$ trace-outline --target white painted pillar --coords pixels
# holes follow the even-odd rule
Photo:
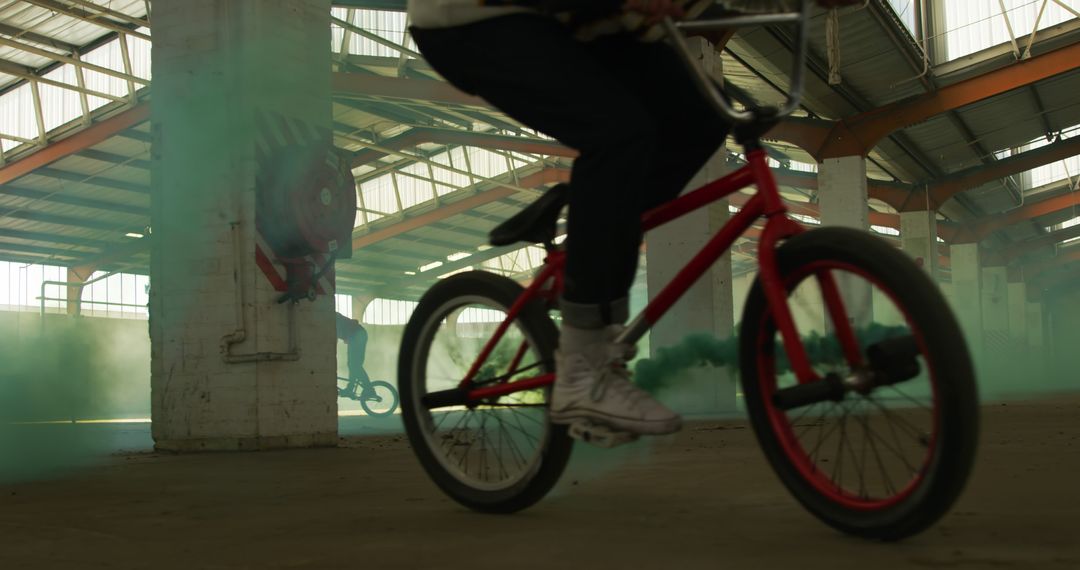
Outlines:
[[[1025,282],[1008,282],[1008,292],[1009,335],[1014,349],[1022,349],[1026,351],[1028,344],[1027,319],[1027,304]]]
[[[660,348],[676,345],[692,333],[705,332],[713,334],[722,341],[732,338],[734,331],[733,301],[730,252],[728,252],[688,291],[650,331],[649,345],[652,356]],[[649,299],[657,295],[729,218],[728,202],[724,200],[698,210],[647,234],[646,268]],[[706,366],[681,373],[664,401],[682,413],[712,413],[734,411],[736,370]],[[687,190],[692,190],[727,173],[726,153],[722,147],[689,184]],[[717,77],[721,77],[721,57],[704,38],[692,38],[692,46]]]
[[[1043,307],[1042,303],[1038,301],[1032,302],[1026,302],[1026,324],[1028,343],[1032,350],[1033,354],[1042,355],[1045,345],[1044,334],[1045,336],[1045,329],[1043,315]]]
[[[357,294],[351,296],[352,306],[352,318],[362,323],[364,314],[370,304],[374,301],[375,297],[368,295]]]
[[[818,202],[820,210],[821,222],[823,226],[842,226],[865,230],[869,229],[869,216],[865,157],[860,156],[845,157],[825,159],[819,166],[818,175]]]
[[[1010,344],[1009,319],[1009,292],[1006,267],[1001,266],[982,267],[981,274],[983,348],[985,357],[984,361],[990,370],[997,368],[1006,363]]]
[[[152,206],[153,247],[151,268],[152,432],[157,448],[178,451],[254,449],[336,445],[337,437],[335,362],[334,299],[329,294],[294,306],[295,327],[289,328],[289,312],[255,262],[256,174],[257,117],[272,114],[330,143],[330,0],[263,1],[259,0],[169,0],[154,3],[154,101],[151,120],[153,139]],[[232,355],[298,354],[298,359],[229,363],[223,357],[223,337],[244,329],[244,339],[230,347]]]
[[[817,194],[822,226],[839,226],[865,230],[869,230],[869,215],[865,158],[860,155],[826,159],[819,165]],[[850,319],[857,327],[868,326],[873,320],[873,289],[864,279],[845,273],[839,273],[835,276]],[[822,310],[821,321],[826,331],[832,327]],[[810,296],[821,298],[816,290],[803,286]],[[809,332],[800,328],[801,333]]]
[[[1048,369],[1047,362],[1050,356],[1045,343],[1045,325],[1043,317],[1043,304],[1039,301],[1028,301],[1026,305],[1026,325],[1029,357],[1027,360],[1031,362],[1034,374],[1038,380],[1043,382],[1047,381],[1046,374]]]
[[[951,276],[952,280],[952,306],[968,341],[969,348],[975,355],[976,360],[981,355],[984,341],[982,317],[982,282],[979,246],[976,242],[950,245]]]
[[[901,225],[900,234],[902,250],[916,260],[936,283],[938,276],[938,263],[937,228],[936,211],[929,211],[901,212],[900,219]]]

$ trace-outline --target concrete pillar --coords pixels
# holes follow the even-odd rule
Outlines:
[[[982,352],[984,340],[983,335],[981,273],[979,245],[975,243],[950,245],[951,274],[953,295],[952,306],[967,339],[969,347],[977,359]]]
[[[867,186],[866,159],[860,156],[849,156],[837,158],[829,158],[819,164],[817,193],[822,226],[843,226],[865,230],[869,229],[869,216]]]
[[[352,318],[362,323],[364,314],[368,307],[375,298],[374,296],[361,294],[354,294],[352,297]]]
[[[901,226],[900,233],[902,250],[916,260],[931,277],[936,281],[938,276],[938,253],[936,218],[936,211],[929,210],[927,211],[901,212],[900,217]]]
[[[1032,363],[1034,374],[1038,380],[1045,382],[1047,380],[1046,373],[1048,369],[1046,363],[1050,355],[1045,343],[1045,325],[1043,317],[1043,304],[1039,301],[1027,301],[1026,306],[1026,326],[1028,346],[1028,361]]]
[[[66,314],[69,316],[81,316],[81,310],[82,295],[84,287],[75,285],[66,287],[65,298],[66,296]],[[76,283],[81,284],[86,282],[92,273],[84,275],[74,268],[68,268],[66,272],[66,282],[75,284]]]
[[[730,253],[725,253],[705,275],[691,288],[651,330],[649,341],[650,351],[653,356],[658,349],[679,344],[692,332],[709,332],[723,342],[733,337],[734,328],[733,301]],[[689,214],[647,234],[646,267],[649,298],[656,296],[729,218],[728,202],[724,199]],[[680,373],[674,388],[664,400],[682,413],[712,413],[733,411],[735,407],[735,369],[706,366]],[[726,152],[721,148],[688,185],[687,190],[692,190],[727,173]],[[715,77],[721,77],[721,56],[704,38],[692,38],[692,46]]]
[[[869,230],[869,216],[866,167],[866,159],[860,155],[826,159],[819,164],[817,193],[822,226],[838,226]],[[849,317],[857,327],[868,326],[873,320],[873,290],[868,282],[851,274],[839,273],[836,277]],[[825,329],[831,328],[831,324],[823,313],[821,319]],[[821,298],[816,291],[803,287],[812,296]]]
[[[1007,363],[1010,343],[1009,320],[1009,294],[1006,268],[1002,266],[982,267],[981,276],[981,293],[984,364],[987,370],[996,370]]]
[[[153,148],[151,217],[153,230],[151,311],[152,365],[152,434],[158,449],[183,451],[253,449],[335,445],[337,439],[334,300],[330,294],[292,306],[277,303],[278,294],[256,264],[256,144],[266,144],[267,123],[274,120],[280,136],[288,128],[331,141],[329,0],[167,0],[154,5],[154,102],[151,119]],[[225,361],[226,337],[236,341],[227,351],[242,363]]]
[[[1027,300],[1025,283],[1021,281],[1015,281],[1007,284],[1008,292],[1009,335],[1011,342],[1011,346],[1015,349],[1021,348],[1026,351],[1028,343],[1027,320]]]

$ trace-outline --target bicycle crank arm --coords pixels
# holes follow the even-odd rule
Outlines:
[[[469,391],[461,388],[454,388],[452,389],[439,391],[426,394],[421,398],[421,402],[424,407],[429,410],[455,406],[465,406],[468,402]]]
[[[548,373],[539,376],[508,382],[504,382],[478,387],[460,387],[452,389],[428,393],[421,398],[421,403],[428,409],[477,404],[483,401],[494,401],[501,397],[518,392],[533,390],[550,386],[554,381],[554,373]]]
[[[843,380],[835,374],[831,374],[820,380],[801,384],[791,387],[778,390],[773,396],[773,403],[776,408],[786,411],[797,408],[828,400],[835,401],[841,401],[848,390]]]

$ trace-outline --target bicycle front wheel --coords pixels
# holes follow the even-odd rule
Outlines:
[[[957,499],[971,471],[977,439],[978,410],[973,368],[961,330],[936,284],[905,254],[871,234],[844,228],[823,228],[794,237],[777,250],[777,261],[791,311],[817,380],[800,385],[793,375],[759,277],[748,296],[740,331],[740,365],[747,412],[763,452],[785,486],[812,514],[841,531],[868,538],[894,540],[918,533],[938,520]],[[825,299],[829,290],[838,293],[858,349],[845,354]]]
[[[426,394],[456,389],[524,289],[510,279],[485,272],[470,272],[455,275],[436,284],[422,297],[405,329],[399,360],[399,388],[402,398],[403,422],[412,447],[425,471],[448,496],[471,509],[487,512],[508,513],[524,509],[542,498],[554,485],[568,461],[572,446],[565,427],[550,423],[548,416],[549,386],[484,400],[476,404],[428,409],[422,400]],[[472,379],[478,387],[554,372],[554,355],[558,333],[543,304],[537,300],[526,304]]]

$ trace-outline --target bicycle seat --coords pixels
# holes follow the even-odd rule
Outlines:
[[[519,242],[534,243],[546,243],[554,240],[559,213],[568,202],[570,187],[566,184],[559,184],[547,191],[531,204],[490,231],[489,241],[492,246],[504,246]]]

